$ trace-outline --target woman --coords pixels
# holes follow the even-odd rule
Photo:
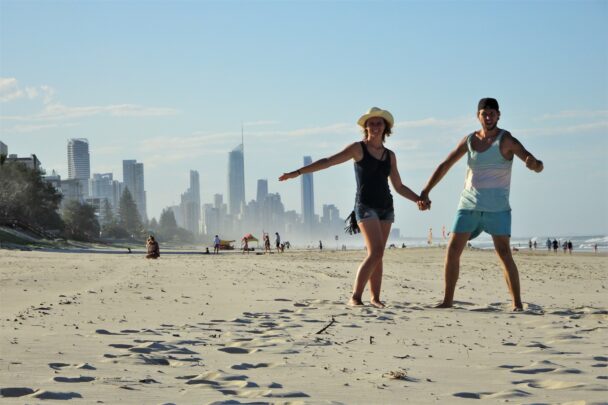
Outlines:
[[[389,177],[394,190],[405,198],[417,203],[420,197],[402,183],[397,167],[395,153],[384,147],[385,138],[391,135],[394,122],[393,116],[388,111],[374,107],[360,117],[357,123],[363,128],[363,140],[349,145],[342,151],[330,157],[321,159],[295,171],[283,174],[278,180],[282,181],[297,177],[302,174],[315,172],[350,160],[354,160],[357,189],[354,212],[367,249],[367,255],[359,267],[348,304],[352,306],[363,306],[362,295],[365,285],[369,282],[371,295],[370,304],[378,308],[384,308],[384,304],[380,299],[380,295],[383,269],[382,260],[385,247],[394,218],[393,200],[388,184]]]
[[[158,242],[156,242],[154,237],[153,236],[149,236],[146,243],[147,249],[147,253],[146,258],[151,259],[156,259],[160,257],[159,246]]]

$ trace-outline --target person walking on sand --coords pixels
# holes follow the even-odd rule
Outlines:
[[[353,216],[364,238],[367,254],[358,269],[350,298],[348,304],[352,306],[363,305],[362,296],[365,286],[369,283],[371,297],[370,302],[374,307],[382,308],[386,305],[380,300],[383,266],[382,260],[386,244],[394,218],[393,200],[388,182],[389,178],[395,192],[414,202],[418,202],[419,196],[403,184],[397,168],[397,161],[395,153],[384,146],[385,139],[391,135],[394,122],[391,112],[374,107],[357,119],[357,124],[362,128],[363,140],[348,145],[340,152],[294,171],[285,173],[278,178],[281,182],[301,175],[326,169],[353,159],[357,186]]]
[[[557,253],[557,252],[559,245],[558,241],[555,238],[552,243],[553,250],[556,255]]]
[[[244,236],[241,241],[242,248],[243,250],[243,254],[245,253],[249,254],[249,251],[248,240],[247,236]]]
[[[271,253],[271,248],[269,236],[268,234],[264,234],[264,238],[263,236],[264,241],[264,245],[265,249],[264,253]]]
[[[220,247],[221,241],[218,235],[215,235],[213,242],[214,246],[214,254],[219,254]]]
[[[146,245],[147,249],[147,253],[146,258],[149,259],[156,259],[160,257],[160,252],[158,243],[153,236],[150,235],[147,240]]]
[[[278,254],[279,253],[281,252],[281,240],[280,236],[278,232],[275,232],[275,246]]]
[[[523,308],[520,293],[519,273],[510,248],[511,222],[511,209],[509,203],[509,195],[512,163],[515,155],[524,162],[527,168],[538,173],[543,170],[543,163],[526,150],[522,144],[506,130],[498,128],[497,124],[500,118],[500,112],[497,100],[492,98],[483,98],[478,102],[477,116],[482,128],[464,137],[456,147],[436,169],[428,181],[420,196],[419,209],[429,209],[431,204],[429,197],[431,191],[458,160],[467,155],[467,171],[464,189],[461,194],[459,205],[445,259],[445,288],[443,301],[436,306],[440,308],[452,308],[455,289],[459,274],[460,258],[468,240],[475,238],[483,231],[489,233],[492,237],[496,252],[502,264],[504,274],[512,299],[513,310],[521,311]]]

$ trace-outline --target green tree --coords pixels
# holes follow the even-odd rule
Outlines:
[[[47,230],[62,230],[64,225],[58,213],[58,208],[62,198],[61,194],[49,183],[44,180],[42,171],[29,168],[23,163],[4,160],[0,162],[0,217],[19,220],[33,226],[37,226]]]
[[[163,209],[160,217],[159,224],[159,229],[163,234],[168,239],[172,238],[175,234],[178,228],[174,213],[171,209]]]
[[[100,226],[93,206],[74,200],[72,200],[67,202],[63,210],[63,217],[65,224],[65,232],[67,237],[78,240],[85,240],[85,241],[97,239],[99,236]]]
[[[114,211],[113,213],[112,207],[108,200],[106,199],[105,198],[102,210],[102,216],[104,219],[104,224],[113,223],[115,220]]]
[[[143,235],[144,231],[140,216],[135,202],[128,188],[125,188],[120,199],[119,214],[119,224],[131,235],[138,237]]]

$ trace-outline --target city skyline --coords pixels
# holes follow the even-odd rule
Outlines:
[[[1,1],[0,8],[0,137],[13,155],[37,154],[46,170],[68,178],[64,143],[71,138],[88,138],[93,173],[121,173],[123,158],[144,162],[148,217],[157,217],[164,207],[180,205],[180,197],[189,184],[189,169],[200,173],[201,203],[211,201],[218,191],[228,203],[226,155],[244,140],[247,156],[244,165],[245,202],[256,198],[256,180],[266,178],[269,193],[280,193],[286,211],[301,211],[300,181],[278,183],[281,173],[299,168],[304,155],[314,160],[332,155],[362,138],[355,120],[372,106],[388,109],[395,117],[394,132],[385,145],[395,152],[403,183],[419,193],[435,168],[467,133],[479,128],[474,112],[480,97],[496,97],[501,105],[500,127],[508,130],[545,163],[545,170],[539,175],[527,171],[521,161],[514,162],[511,195],[514,235],[606,234],[608,227],[608,163],[604,162],[608,144],[608,43],[608,4],[604,1],[430,2],[324,2],[322,13],[315,2],[212,2],[190,3],[86,2],[74,7],[68,3]],[[403,235],[425,236],[429,228],[450,227],[464,181],[466,163],[462,159],[432,192],[433,210],[423,213],[395,193],[396,226]],[[323,205],[335,205],[344,216],[354,208],[355,181],[351,162],[314,174],[315,191],[314,212],[323,213]],[[369,19],[381,11],[384,18],[372,25]],[[585,206],[575,215],[566,214],[579,208],[581,195]]]

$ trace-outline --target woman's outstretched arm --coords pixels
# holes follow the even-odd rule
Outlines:
[[[360,160],[362,157],[362,151],[358,141],[349,145],[340,152],[329,157],[320,159],[308,165],[294,171],[285,173],[279,177],[279,181],[283,181],[297,177],[302,174],[311,173],[317,171],[323,170],[332,166],[343,163],[351,159]]]

